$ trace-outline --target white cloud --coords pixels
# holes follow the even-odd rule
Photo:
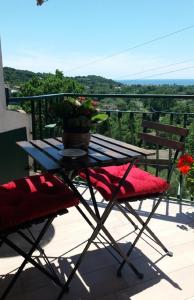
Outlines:
[[[36,72],[49,72],[54,73],[56,69],[62,70],[66,76],[88,75],[92,74],[114,79],[132,79],[152,78],[193,78],[194,70],[194,63],[186,63],[174,66],[162,67],[178,62],[178,60],[174,61],[168,59],[155,56],[156,57],[145,55],[134,55],[125,53],[107,58],[104,56],[94,56],[87,54],[82,55],[79,53],[64,54],[63,56],[47,53],[43,53],[43,51],[36,52],[23,50],[22,52],[11,55],[6,55],[4,52],[3,62],[4,66],[7,66],[19,69],[28,70]],[[171,71],[181,69],[188,68],[188,69],[170,73]],[[146,72],[144,71],[154,68],[156,70],[151,70]],[[189,69],[193,65],[193,68]]]

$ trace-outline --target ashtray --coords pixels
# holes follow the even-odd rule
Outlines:
[[[71,148],[73,149],[68,148],[70,149],[64,149],[59,151],[59,154],[64,157],[68,158],[72,158],[73,159],[81,157],[87,154],[88,153],[84,150],[83,149],[79,149]]]

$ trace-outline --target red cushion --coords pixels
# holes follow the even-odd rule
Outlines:
[[[169,185],[164,179],[155,176],[147,172],[146,172],[135,166],[133,166],[128,175],[124,183],[121,187],[119,192],[117,195],[117,200],[120,200],[124,198],[129,198],[139,196],[147,196],[155,194],[161,193],[168,189]],[[123,176],[129,164],[124,164],[126,165],[116,166],[102,167],[93,169],[89,169],[89,174],[92,185],[99,191],[106,200],[112,200],[115,189],[118,187],[120,180]],[[80,175],[83,179],[86,179],[86,176],[84,172],[81,172]]]
[[[57,177],[53,175],[49,174],[43,174],[28,177],[12,181],[6,184],[0,185],[0,230],[9,228],[17,225],[53,214],[57,213],[66,208],[68,208],[79,204],[79,200],[69,188]]]

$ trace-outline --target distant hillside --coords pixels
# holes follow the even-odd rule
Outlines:
[[[87,75],[89,76],[81,76],[73,77],[72,79],[76,80],[79,83],[84,86],[86,92],[97,93],[113,93],[120,92],[120,90],[124,85],[124,84],[116,82],[116,81],[99,76],[91,75]]]
[[[126,81],[121,83],[113,80],[104,78],[104,77],[92,75],[87,76],[65,77],[64,78],[73,80],[80,84],[83,88],[84,93],[92,94],[96,93],[96,94],[100,93],[111,94],[118,94],[120,93],[127,94],[137,93],[144,94],[194,94],[194,85],[185,85],[171,84],[153,85],[155,84],[150,85],[145,83],[144,85],[138,84],[128,85]],[[44,78],[51,73],[37,73],[26,70],[20,70],[8,67],[4,67],[4,73],[5,83],[9,85],[10,88],[18,90],[18,87],[32,79],[35,76],[40,78]]]
[[[38,75],[40,76],[44,75],[40,73],[36,73],[26,70],[20,70],[8,67],[4,67],[3,69],[4,75],[4,79],[6,84],[7,84],[11,87],[15,86],[19,86],[23,83],[27,82],[29,80],[33,78],[31,77]]]
[[[119,92],[123,84],[115,81],[98,76],[92,75],[87,75],[89,76],[84,76],[70,77],[70,79],[72,79],[76,81],[82,85],[83,86],[86,93],[114,93]],[[12,88],[20,85],[30,80],[35,76],[42,77],[44,77],[50,73],[36,73],[26,70],[20,70],[8,67],[4,67],[3,69],[4,71],[4,75],[5,83],[9,85]]]

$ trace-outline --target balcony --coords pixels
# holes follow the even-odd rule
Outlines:
[[[188,195],[184,188],[184,180],[180,177],[171,195],[161,203],[151,223],[152,228],[165,244],[173,253],[173,257],[164,256],[161,250],[145,235],[141,238],[132,255],[133,262],[144,275],[143,279],[137,279],[127,266],[123,269],[123,277],[119,278],[115,275],[119,263],[108,252],[109,246],[105,249],[103,244],[97,239],[90,249],[71,284],[69,293],[64,295],[64,299],[74,299],[119,300],[132,299],[136,300],[143,299],[194,299],[194,289],[193,285],[194,271],[194,258],[193,254],[194,244],[194,206],[191,199],[184,197]],[[64,216],[56,218],[46,238],[44,247],[56,270],[63,276],[68,275],[79,254],[82,250],[88,237],[91,233],[91,229],[74,207]],[[57,287],[49,281],[40,272],[28,265],[7,299],[21,300],[25,299],[30,300],[36,298],[50,300],[56,299],[59,291]],[[132,129],[134,125],[138,127],[142,118],[147,118],[161,121],[163,117],[171,124],[176,124],[178,119],[179,124],[188,127],[192,124],[194,115],[193,113],[129,111],[105,109],[110,116],[109,123],[117,121],[121,137],[123,128],[122,118],[129,118],[129,142],[138,143],[137,137]],[[47,113],[49,101],[59,101],[64,95],[56,95],[33,97],[28,97],[24,99],[10,99],[10,104],[26,101],[30,101],[32,117],[32,138],[47,137],[55,133],[47,129],[43,126],[51,122]],[[136,232],[124,218],[121,222],[120,212],[115,209],[108,219],[106,225],[119,243],[124,249],[128,248],[130,240],[134,239]],[[1,271],[1,288],[5,287],[12,275],[16,270],[21,259],[3,245],[0,249]],[[153,204],[152,199],[147,201],[134,203],[135,208],[145,219]],[[90,200],[87,187],[80,184],[79,190]],[[104,206],[101,196],[96,194],[101,212]],[[110,136],[115,137],[112,127],[108,126],[106,130]],[[93,97],[110,98],[110,95],[93,95]],[[135,96],[124,95],[127,100]],[[71,94],[65,94],[66,97],[71,97]],[[122,226],[122,232],[117,229]],[[112,96],[116,98],[118,95]]]

